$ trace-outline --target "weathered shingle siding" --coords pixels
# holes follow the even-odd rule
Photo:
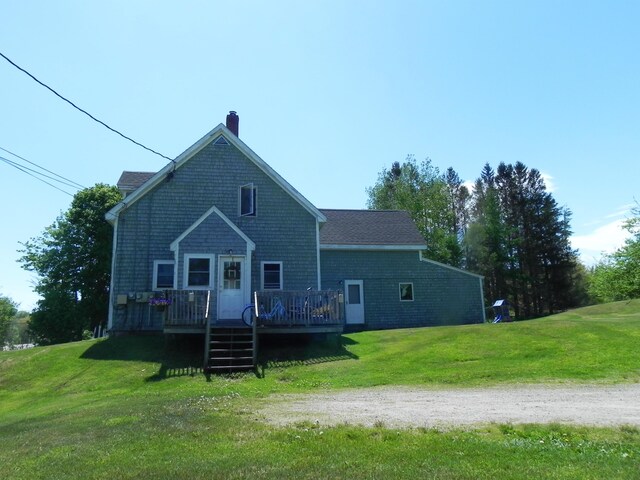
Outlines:
[[[386,251],[353,251],[321,250],[321,267],[323,288],[330,289],[342,288],[343,280],[363,280],[365,313],[365,329],[377,329],[479,323],[483,321],[483,309],[480,285],[480,278],[436,264],[420,261],[418,252]],[[413,283],[414,295],[414,302],[401,302],[399,296],[399,285],[403,281]]]
[[[174,256],[169,247],[172,242],[214,205],[248,236],[257,245],[252,260],[252,290],[260,288],[260,261],[283,261],[284,289],[303,289],[317,284],[317,263],[316,218],[236,148],[230,145],[216,146],[210,143],[174,173],[171,179],[160,184],[120,213],[118,221],[118,244],[115,261],[114,282],[114,296],[121,293],[150,291],[152,286],[153,260],[173,260]],[[239,217],[239,187],[252,182],[257,188],[257,217]],[[213,254],[222,254],[232,249],[239,254],[246,252],[246,244],[239,248],[238,238],[217,238],[213,220],[210,230]],[[155,322],[147,320],[148,328],[161,328],[159,315]],[[114,312],[114,323],[123,320],[122,308]],[[199,235],[207,237],[203,230],[188,241],[196,242]],[[189,248],[206,248],[205,241],[198,246],[194,243]],[[182,270],[177,280],[182,283]],[[180,262],[185,252],[180,250]],[[205,250],[191,253],[210,253]]]

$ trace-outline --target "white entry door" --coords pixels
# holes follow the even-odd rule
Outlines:
[[[344,282],[345,294],[345,302],[346,324],[364,324],[365,320],[364,315],[364,307],[363,284],[363,280],[347,280]]]
[[[222,320],[237,319],[241,318],[245,297],[244,292],[245,278],[245,260],[244,256],[220,256],[218,264],[218,319]]]

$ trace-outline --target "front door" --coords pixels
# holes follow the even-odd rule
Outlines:
[[[219,265],[218,280],[218,319],[222,320],[237,319],[241,318],[245,298],[244,291],[245,278],[244,280],[245,256],[220,256],[218,264]]]
[[[363,284],[363,280],[347,280],[344,282],[345,294],[345,302],[346,324],[364,324],[365,320],[364,315],[364,307]]]

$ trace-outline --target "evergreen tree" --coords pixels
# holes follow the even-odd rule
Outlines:
[[[468,240],[472,268],[485,276],[487,299],[508,298],[513,305],[517,317],[530,318],[565,309],[578,303],[579,292],[571,287],[577,266],[577,253],[570,248],[570,210],[559,207],[548,191],[538,170],[527,168],[521,161],[513,165],[501,163],[495,173],[486,164],[476,184],[472,225],[470,231],[474,233]]]

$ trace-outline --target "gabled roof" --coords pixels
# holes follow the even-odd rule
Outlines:
[[[182,167],[185,163],[210,143],[222,136],[226,139],[228,143],[236,147],[251,161],[276,183],[280,186],[320,222],[326,221],[325,216],[301,194],[235,135],[221,123],[159,171],[141,185],[108,212],[104,218],[113,223],[121,210],[134,203],[161,182],[165,180],[167,174]],[[136,172],[142,174],[146,172]],[[131,178],[128,174],[126,178]]]
[[[182,233],[170,245],[170,251],[176,251],[180,242],[185,238],[206,220],[210,215],[215,214],[224,222],[239,236],[246,242],[250,250],[255,250],[255,243],[226,216],[216,207],[214,205]]]
[[[327,220],[320,230],[320,244],[322,249],[361,248],[374,247],[403,250],[421,250],[427,248],[425,241],[407,211],[387,210],[347,210],[321,209]]]

